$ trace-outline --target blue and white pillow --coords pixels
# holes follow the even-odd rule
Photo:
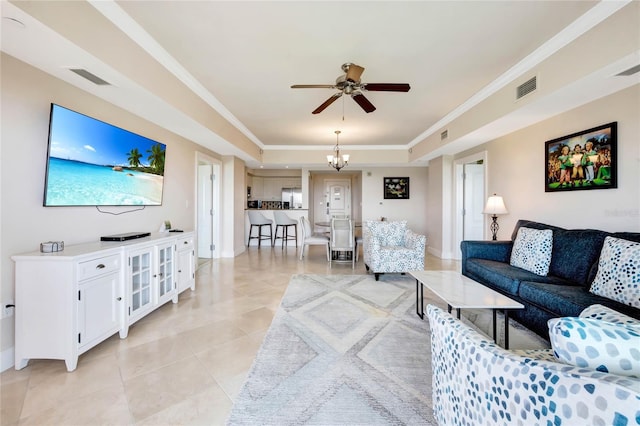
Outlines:
[[[551,260],[553,240],[553,230],[542,230],[520,227],[517,234],[514,242],[510,260],[510,265],[521,268],[541,276],[547,276]]]
[[[621,313],[603,305],[599,304],[595,304],[586,308],[580,313],[579,317],[585,319],[594,319],[616,324],[621,324],[640,325],[640,320]]]
[[[598,271],[590,289],[591,293],[614,300],[633,307],[640,308],[640,243],[608,236],[605,239],[598,265]]]
[[[564,317],[548,320],[550,342],[556,358],[563,363],[583,368],[590,368],[599,371],[624,376],[640,378],[640,320],[637,325],[627,324],[615,324],[604,321],[586,318]]]

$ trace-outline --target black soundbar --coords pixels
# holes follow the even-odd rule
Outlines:
[[[102,236],[100,241],[124,241],[146,237],[151,235],[149,232],[131,232],[127,233],[118,234],[107,236]]]

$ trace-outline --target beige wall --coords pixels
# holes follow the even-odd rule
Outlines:
[[[429,201],[426,208],[428,219],[427,225],[428,245],[428,252],[442,258],[451,258],[451,244],[449,240],[449,234],[451,229],[453,229],[451,212],[453,199],[452,188],[453,164],[451,156],[443,156],[435,159],[429,162],[428,173],[428,185]]]
[[[428,185],[428,167],[403,167],[401,168],[377,168],[363,169],[362,174],[362,220],[370,220],[384,217],[390,220],[407,220],[408,226],[417,233],[427,234],[428,238],[427,245],[431,243],[427,225],[430,220],[427,200],[431,195]],[[383,184],[383,177],[410,177],[410,198],[405,200],[398,200],[384,199]]]
[[[462,158],[472,153],[487,150],[488,156],[487,172],[488,192],[503,195],[509,214],[499,218],[500,229],[498,239],[509,239],[517,219],[529,219],[569,228],[592,228],[610,231],[627,231],[640,232],[640,119],[640,84],[500,138],[458,155],[457,158]],[[554,193],[544,192],[546,174],[545,157],[545,141],[614,121],[618,121],[618,188]],[[441,227],[442,221],[435,226]],[[441,186],[435,182],[434,187]]]
[[[533,219],[563,227],[604,229],[610,231],[640,231],[640,84],[633,87],[493,141],[486,145],[489,160],[488,177],[488,191],[502,194],[510,214],[500,218],[502,231],[500,237],[507,238],[519,218]],[[543,142],[614,121],[618,121],[618,188],[554,193],[544,193],[546,170]]]
[[[46,74],[3,53],[1,80],[1,154],[0,158],[1,230],[1,266],[0,301],[14,299],[14,267],[10,255],[37,250],[41,241],[62,240],[67,244],[98,240],[99,236],[132,231],[156,232],[164,220],[170,220],[174,228],[193,229],[195,221],[195,154],[197,150],[219,159],[216,154],[93,96]],[[126,214],[115,215],[100,213],[95,207],[42,207],[43,197],[50,105],[53,102],[162,142],[167,145],[163,204]],[[13,346],[13,317],[2,320],[2,338],[0,345],[2,353]],[[132,209],[120,208],[105,208],[104,210],[120,213]]]

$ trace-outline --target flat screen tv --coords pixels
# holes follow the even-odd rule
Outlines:
[[[44,198],[44,206],[153,206],[162,204],[166,145],[63,107],[53,103],[51,107]]]

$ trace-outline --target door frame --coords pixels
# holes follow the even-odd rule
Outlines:
[[[464,164],[476,162],[482,160],[484,168],[484,185],[483,185],[485,200],[488,188],[488,153],[486,150],[458,159],[454,160],[454,180],[453,184],[454,190],[455,216],[454,235],[454,246],[452,251],[454,259],[461,260],[461,255],[460,244],[463,239],[463,227],[464,219],[463,215],[464,203],[464,181],[463,177],[464,169]],[[486,239],[487,235],[487,220],[485,216],[483,230],[483,238]]]
[[[218,160],[202,152],[196,151],[195,166],[195,182],[194,187],[196,204],[194,211],[194,219],[197,240],[207,236],[201,236],[198,216],[199,208],[203,202],[199,188],[199,174],[200,166],[205,165],[210,165],[214,176],[211,194],[207,194],[211,199],[211,204],[213,212],[211,216],[211,243],[214,247],[211,253],[210,259],[215,259],[220,258],[221,248],[220,236],[221,222],[220,206],[221,194],[221,171],[222,163]],[[198,244],[195,244],[195,260],[197,264],[199,257],[198,250]]]

